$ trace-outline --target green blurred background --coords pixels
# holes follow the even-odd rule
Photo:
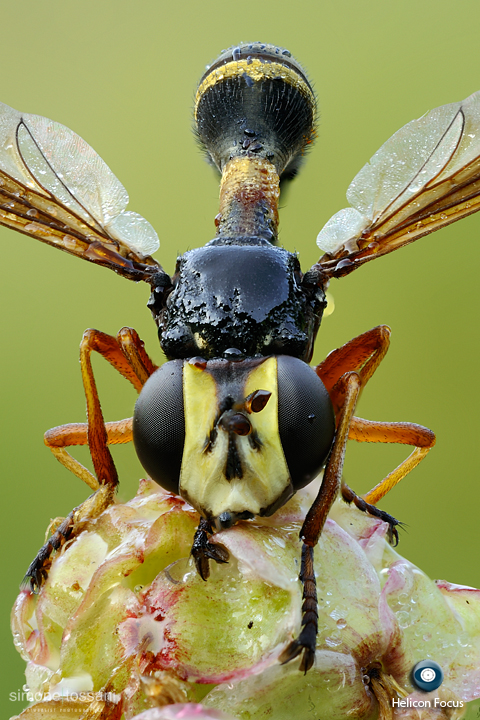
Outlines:
[[[480,14],[479,0],[434,1],[336,0],[225,3],[185,0],[180,4],[153,1],[87,0],[80,2],[24,0],[20,3],[1,3],[2,61],[0,99],[15,108],[48,116],[74,129],[97,150],[130,191],[130,208],[150,219],[161,237],[159,260],[171,273],[177,253],[203,244],[214,236],[218,181],[203,159],[191,134],[191,111],[196,83],[206,65],[224,48],[243,40],[262,40],[288,47],[305,66],[318,94],[321,112],[318,143],[281,205],[281,242],[291,250],[298,249],[304,270],[317,260],[316,234],[333,213],[346,205],[345,190],[357,171],[395,130],[433,107],[462,99],[480,87],[478,25]],[[433,577],[479,587],[478,537],[480,492],[475,465],[479,434],[478,337],[480,216],[473,216],[331,284],[336,308],[321,329],[314,360],[380,322],[392,326],[391,350],[362,398],[359,414],[372,419],[416,421],[436,431],[438,444],[424,462],[381,505],[407,524],[399,550]],[[2,262],[1,443],[3,580],[1,601],[2,663],[1,717],[9,717],[23,706],[8,700],[8,694],[22,689],[24,665],[12,645],[7,618],[24,572],[41,544],[50,518],[66,514],[87,496],[87,488],[58,464],[43,444],[43,432],[54,425],[84,420],[84,402],[78,362],[78,346],[84,329],[91,326],[113,334],[124,325],[136,327],[156,361],[162,361],[154,325],[146,308],[148,289],[1,227]],[[345,471],[347,482],[359,492],[366,491],[405,456],[405,448],[350,444]],[[100,360],[94,364],[107,420],[130,416],[136,396],[131,386]],[[130,446],[114,451],[120,470],[122,498],[132,497],[142,471]]]

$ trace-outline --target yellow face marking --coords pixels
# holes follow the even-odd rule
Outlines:
[[[217,436],[209,451],[205,447],[219,412],[219,398],[228,393],[228,387],[217,386],[213,377],[206,371],[184,363],[185,442],[180,477],[180,492],[197,510],[210,519],[216,518],[223,512],[239,513],[248,512],[256,515],[272,505],[285,493],[290,485],[290,478],[278,431],[277,359],[270,356],[257,367],[245,372],[245,383],[240,397],[233,399],[240,403],[251,393],[260,389],[273,393],[266,405],[260,412],[247,415],[260,444],[258,448],[253,447],[249,436],[235,436],[236,449],[242,465],[243,475],[227,480],[225,473],[229,440],[227,431],[220,425],[216,428]]]
[[[257,58],[253,58],[249,61],[245,60],[233,61],[217,68],[207,75],[197,90],[195,101],[195,120],[197,116],[197,110],[198,104],[201,98],[208,89],[227,78],[234,78],[246,74],[254,81],[259,81],[265,79],[274,79],[280,77],[288,84],[294,86],[302,95],[308,99],[312,106],[315,106],[315,99],[311,90],[307,84],[295,70],[280,63],[271,62],[266,63]]]

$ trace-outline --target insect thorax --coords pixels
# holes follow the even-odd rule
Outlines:
[[[287,354],[309,361],[315,334],[323,312],[325,300],[323,291],[318,289],[312,297],[301,286],[302,276],[297,256],[260,238],[238,238],[227,241],[218,237],[202,248],[187,252],[179,258],[174,279],[174,288],[169,297],[165,308],[158,317],[160,343],[168,358],[186,358],[199,355],[207,359],[221,357],[233,349],[245,356]]]

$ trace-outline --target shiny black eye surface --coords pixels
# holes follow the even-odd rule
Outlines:
[[[164,488],[174,493],[178,493],[180,472],[185,438],[185,427],[183,393],[183,360],[174,360],[164,364],[147,380],[136,403],[133,420],[133,438],[136,451],[142,465],[152,479]]]
[[[280,438],[294,488],[298,490],[313,480],[325,463],[332,444],[335,432],[335,424],[333,408],[329,395],[322,382],[311,367],[297,358],[282,355],[277,357],[278,377],[278,421]]]

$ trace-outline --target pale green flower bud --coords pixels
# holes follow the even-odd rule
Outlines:
[[[480,591],[429,580],[421,571],[396,553],[386,540],[387,525],[339,501],[334,505],[315,552],[319,614],[316,665],[305,675],[298,670],[299,659],[282,666],[277,660],[288,642],[300,632],[302,591],[298,576],[301,545],[298,534],[311,498],[311,491],[302,491],[272,517],[243,522],[213,537],[231,553],[228,565],[213,565],[207,583],[200,578],[189,555],[199,516],[182,500],[163,491],[151,481],[142,481],[137,496],[128,503],[111,506],[55,558],[46,582],[38,595],[22,590],[13,611],[12,624],[16,645],[27,663],[27,685],[36,703],[19,716],[23,720],[57,719],[66,717],[110,720],[236,719],[310,720],[314,716],[335,720],[386,717],[411,718],[409,707],[392,702],[432,697],[432,709],[421,717],[460,717],[451,704],[480,697]],[[414,664],[428,658],[440,664],[446,678],[435,694],[417,693],[409,677]],[[450,706],[433,706],[434,697]]]

